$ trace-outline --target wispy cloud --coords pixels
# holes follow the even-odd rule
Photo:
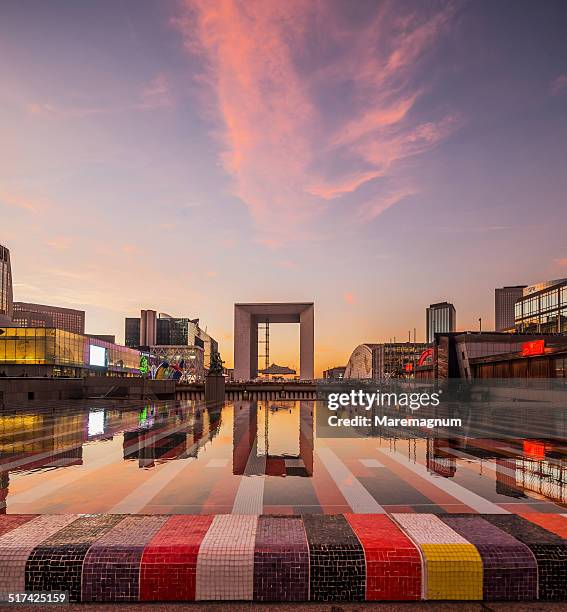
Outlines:
[[[112,115],[126,112],[141,111],[150,111],[174,107],[174,99],[172,94],[168,77],[165,73],[159,73],[147,83],[142,85],[141,90],[132,94],[131,99],[127,101],[119,101],[103,105],[65,106],[42,102],[34,102],[27,104],[26,109],[29,114],[42,117],[57,119],[82,118],[96,116]]]
[[[556,95],[567,92],[567,74],[561,74],[552,81],[551,88],[552,94]]]
[[[361,205],[355,199],[361,187],[372,187],[370,197],[387,202],[392,190],[409,191],[408,181],[402,174],[393,172],[398,161],[424,153],[444,139],[459,122],[454,115],[421,118],[414,108],[424,91],[417,78],[422,61],[438,41],[454,15],[450,5],[441,5],[437,11],[401,15],[392,2],[377,6],[374,15],[365,27],[346,21],[332,4],[300,0],[281,1],[263,0],[210,2],[206,0],[186,0],[175,23],[182,32],[187,49],[206,58],[206,68],[201,77],[211,96],[207,106],[215,108],[215,133],[219,134],[222,164],[231,178],[233,191],[248,207],[265,244],[275,246],[294,238],[306,238],[310,225],[336,200],[346,199],[357,217],[368,220],[367,192]],[[330,96],[337,96],[346,88],[342,109],[328,103]],[[387,207],[373,206],[374,216]],[[385,189],[384,184],[395,179],[396,184]]]
[[[73,241],[70,237],[62,236],[54,237],[46,241],[46,245],[51,248],[57,250],[65,250],[69,249],[72,245]]]

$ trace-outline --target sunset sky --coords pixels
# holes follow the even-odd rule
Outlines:
[[[136,315],[141,307],[201,319],[232,365],[233,302],[315,301],[317,370],[344,364],[357,344],[407,338],[410,328],[423,341],[426,305],[447,299],[456,305],[458,329],[492,328],[494,287],[567,277],[567,3],[560,1],[393,2],[332,0],[45,1],[0,0],[0,242],[11,250],[15,299],[86,309],[88,333],[113,333],[123,341],[124,317]],[[297,329],[283,326],[272,332],[272,362],[298,366]]]

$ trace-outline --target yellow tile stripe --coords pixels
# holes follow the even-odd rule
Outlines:
[[[483,600],[483,569],[481,557],[473,544],[463,544],[451,543],[449,544],[419,544],[423,554],[426,567],[425,578],[426,582],[425,597],[430,600]]]

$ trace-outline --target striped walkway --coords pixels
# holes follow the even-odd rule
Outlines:
[[[0,592],[67,590],[72,601],[97,602],[180,601],[310,601],[331,602],[433,600],[561,601],[567,599],[567,518],[560,514],[527,513],[524,517],[507,514],[382,514],[356,513],[343,515],[264,516],[244,515],[53,515],[34,516],[0,515]]]

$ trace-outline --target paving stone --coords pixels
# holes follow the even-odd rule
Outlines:
[[[422,560],[417,546],[404,534],[396,523],[386,515],[344,514],[363,547],[366,563],[366,600],[370,601],[389,600],[420,600],[422,592]]]
[[[254,559],[254,601],[307,601],[309,597],[309,550],[303,522],[300,517],[282,516],[260,516],[258,521],[255,544]]]
[[[31,553],[26,564],[26,590],[33,591],[45,591],[54,590],[69,591],[70,601],[81,601],[81,579],[83,562],[88,550],[93,543],[123,519],[122,515],[86,515],[79,518],[42,542]]]
[[[546,529],[519,516],[510,514],[508,515],[482,515],[485,519],[523,543],[527,545],[535,557],[538,565],[538,598],[545,600],[567,600],[567,543],[559,536]]]
[[[225,600],[229,601],[244,600],[253,600],[254,551],[258,517],[250,515],[217,515],[213,520],[210,527],[201,544],[197,560],[196,587],[196,600]]]
[[[537,564],[535,558],[529,548],[506,532],[476,515],[468,514],[458,515],[454,514],[438,515],[440,519],[475,546],[481,557],[483,565],[483,596],[485,600],[492,601],[502,600],[511,601],[533,600],[537,598]]]
[[[310,601],[363,601],[365,596],[365,560],[363,548],[348,522],[343,515],[304,515],[303,519],[310,551]]]
[[[425,573],[426,577],[424,595],[425,599],[440,600],[481,600],[483,596],[483,570],[481,557],[475,547],[433,514],[394,514],[393,518],[400,524],[405,533],[419,546],[425,559],[426,569]]]
[[[167,516],[154,516],[132,515],[127,517],[92,544],[85,556],[82,573],[82,602],[117,602],[140,601],[140,568],[142,556],[145,548],[167,520]]]
[[[142,556],[140,575],[140,600],[145,601],[194,601],[196,596],[196,581],[197,559],[200,546],[213,520],[214,516],[200,516],[183,515],[169,517],[166,522],[156,534],[146,547]]]

